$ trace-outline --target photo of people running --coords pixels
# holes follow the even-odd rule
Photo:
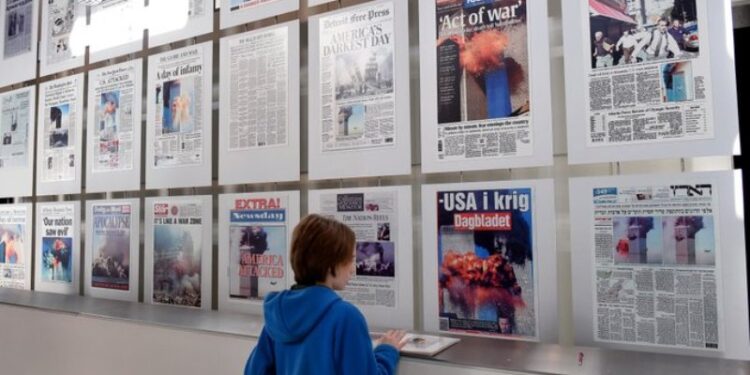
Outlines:
[[[695,0],[589,0],[591,55],[592,68],[597,69],[623,65],[671,59],[691,59],[699,56],[699,32]]]

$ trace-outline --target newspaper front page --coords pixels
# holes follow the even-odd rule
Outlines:
[[[42,158],[37,163],[37,167],[42,169],[41,181],[47,183],[51,182],[74,181],[77,161],[75,147],[77,127],[81,114],[77,112],[82,94],[78,90],[78,80],[84,77],[78,76],[71,79],[56,81],[48,84],[39,104],[44,106],[43,118],[38,120],[43,124],[42,131],[38,136],[42,138]]]
[[[706,27],[706,9],[708,1],[682,0],[618,2],[619,6],[613,9],[619,14],[614,19],[603,15],[598,10],[607,0],[591,0],[589,4],[589,30],[587,42],[591,64],[588,70],[586,94],[588,106],[587,145],[592,146],[639,144],[684,140],[709,139],[714,137],[714,126],[712,122],[711,79]]]
[[[230,78],[230,96],[229,151],[240,151],[272,146],[283,146],[288,144],[288,27],[279,27],[271,30],[249,34],[229,40]]]
[[[466,333],[489,336],[534,339],[538,335],[536,271],[535,262],[536,253],[533,240],[533,193],[531,188],[437,191],[437,247],[438,287],[438,306],[441,331]]]
[[[210,66],[205,66],[204,46],[198,45],[185,48],[160,55],[155,67],[156,86],[148,89],[154,90],[156,108],[153,119],[154,143],[154,165],[156,169],[200,165],[205,157],[203,147],[203,137],[211,136],[204,131],[205,124],[211,121],[210,113],[204,114],[202,102],[212,94],[203,92],[203,80],[212,78]]]
[[[288,198],[280,196],[259,198],[236,198],[230,212],[229,241],[229,296],[230,300],[248,301],[262,301],[269,293],[286,289],[287,253],[287,233],[290,229],[288,219]]]
[[[39,219],[41,238],[41,254],[37,255],[41,257],[41,280],[48,283],[63,284],[73,284],[73,269],[78,259],[79,250],[76,242],[75,223],[75,209],[74,204],[66,204],[42,205]]]
[[[31,244],[30,239],[26,238],[27,222],[28,215],[27,208],[23,206],[8,206],[4,205],[0,207],[0,288],[29,289],[30,285],[25,284],[27,276],[26,272],[28,263],[32,259],[26,259],[27,249]]]
[[[619,187],[604,187],[593,189],[595,273],[593,277],[595,292],[594,323],[595,341],[716,350],[723,350],[720,337],[721,295],[720,271],[718,265],[717,197],[715,187],[710,183],[690,185],[679,185]]]
[[[31,127],[29,115],[31,107],[34,99],[31,95],[31,90],[24,90],[10,93],[0,94],[0,136],[2,136],[2,142],[0,145],[0,170],[7,168],[24,168],[29,165],[28,154],[28,142],[33,141],[33,133],[30,133]]]
[[[123,65],[113,68],[100,70],[90,76],[89,86],[90,98],[88,105],[93,105],[95,109],[93,123],[88,124],[88,131],[93,132],[93,143],[88,151],[93,153],[92,173],[132,170],[133,166],[134,151],[134,127],[140,126],[141,117],[139,113],[133,113],[134,100],[140,100],[141,92],[135,92],[136,82],[140,77],[136,76],[136,69],[133,65],[127,66]]]
[[[437,74],[436,79],[437,99],[437,147],[438,159],[444,161],[478,160],[502,157],[527,156],[533,154],[533,130],[531,126],[529,74],[529,52],[527,6],[527,0],[484,0],[478,1],[436,0],[436,54]]]
[[[5,5],[5,14],[4,47],[3,56],[5,60],[32,51],[32,38],[33,32],[32,27],[36,27],[36,21],[33,11],[33,4],[32,0],[6,0]]]
[[[86,23],[86,6],[81,2],[73,0],[47,0],[46,12],[43,16],[47,25],[47,45],[41,47],[40,53],[46,53],[46,58],[47,64],[55,64],[69,59],[73,57],[71,36],[75,27],[84,27]]]
[[[319,18],[320,54],[319,66],[321,108],[321,149],[323,153],[347,150],[356,150],[392,147],[396,144],[394,74],[394,6],[392,2],[387,2]]]
[[[96,288],[125,291],[130,290],[130,264],[131,226],[133,222],[132,206],[128,203],[120,204],[95,204],[92,208],[93,216],[91,220],[93,221],[92,250],[91,287]]]
[[[86,10],[90,15],[87,33],[97,35],[106,35],[106,38],[91,38],[90,52],[93,53],[109,48],[115,47],[142,40],[144,28],[149,28],[146,24],[142,13],[140,12],[143,5],[143,1],[137,0],[101,0],[94,2],[97,5],[92,5]],[[129,22],[122,22],[123,18]]]
[[[151,293],[152,303],[167,304],[199,308],[202,306],[202,283],[207,281],[202,279],[202,252],[211,250],[203,248],[203,207],[201,201],[162,202],[154,203],[153,207],[153,271],[153,287]]]
[[[320,199],[320,213],[333,218],[347,225],[354,231],[356,239],[356,274],[340,294],[346,300],[356,305],[393,308],[397,308],[399,281],[397,277],[396,251],[408,251],[408,249],[396,249],[399,228],[397,191],[383,191],[381,192],[347,193],[339,193],[321,194]]]

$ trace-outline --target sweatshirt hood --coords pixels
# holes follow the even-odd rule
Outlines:
[[[306,337],[326,314],[333,304],[341,298],[330,288],[323,286],[310,286],[304,288],[271,293],[266,298],[264,304],[264,314],[266,330],[273,340],[285,343],[291,343],[300,341]]]

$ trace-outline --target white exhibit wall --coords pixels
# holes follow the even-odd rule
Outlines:
[[[98,374],[105,368],[109,375],[128,375],[136,373],[196,375],[211,374],[242,374],[247,358],[257,342],[254,338],[230,335],[191,331],[103,318],[87,317],[4,305],[0,305],[0,315],[4,320],[3,343],[0,347],[0,361],[3,365],[3,373],[14,374]],[[401,375],[453,375],[459,372],[466,375],[509,375],[514,373],[446,365],[417,359],[402,358],[397,372]],[[54,353],[54,355],[39,355],[39,353]]]

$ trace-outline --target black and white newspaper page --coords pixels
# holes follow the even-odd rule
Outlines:
[[[281,27],[257,33],[246,34],[229,40],[230,60],[230,100],[229,151],[242,151],[271,146],[283,146],[288,144],[288,28]]]
[[[74,28],[81,28],[85,27],[86,21],[86,9],[83,2],[68,0],[47,0],[46,14],[42,15],[47,23],[47,45],[42,47],[40,53],[46,53],[47,60],[47,64],[55,64],[69,59],[75,57],[72,51],[72,37]],[[78,35],[80,39],[84,35]]]
[[[121,65],[116,67],[96,71],[90,77],[89,85],[90,97],[88,105],[94,107],[94,122],[88,124],[88,131],[93,133],[93,143],[88,151],[93,153],[93,159],[92,171],[96,173],[129,170],[133,169],[133,158],[134,126],[140,126],[140,114],[133,114],[134,99],[140,100],[140,92],[135,92],[136,80],[141,78],[136,76],[136,69],[134,65]]]
[[[35,16],[33,13],[33,4],[32,0],[7,0],[5,3],[5,11],[4,48],[3,55],[4,59],[8,59],[32,51],[32,27],[36,27]]]
[[[42,138],[40,142],[42,146],[41,157],[36,168],[41,168],[41,182],[47,183],[52,182],[71,181],[75,180],[76,163],[80,162],[76,160],[75,141],[81,114],[77,112],[82,94],[78,89],[79,85],[78,80],[83,79],[80,75],[70,79],[58,80],[47,84],[44,95],[40,100],[40,105],[44,106],[43,118],[39,119],[43,124],[42,131],[38,136]]]
[[[356,239],[356,275],[349,283],[344,291],[340,292],[342,298],[359,306],[373,306],[391,308],[396,308],[398,285],[396,273],[396,252],[405,250],[395,248],[398,228],[397,191],[382,191],[378,192],[348,193],[334,193],[320,195],[320,212],[346,224],[354,231]]]
[[[393,147],[396,141],[395,119],[394,54],[394,7],[392,2],[387,2],[319,18],[320,52],[321,137],[321,148],[323,153],[339,151]]]
[[[31,287],[26,282],[28,276],[26,273],[28,262],[32,260],[25,257],[28,254],[27,247],[32,245],[30,239],[26,238],[28,212],[25,206],[4,205],[0,207],[0,288],[27,289]]]
[[[595,339],[598,341],[712,350],[723,350],[720,337],[721,295],[720,271],[718,265],[717,197],[715,185],[706,184],[622,187],[603,187],[593,189],[595,266],[594,283],[595,292],[594,321]]]
[[[653,143],[668,140],[688,140],[714,138],[714,126],[712,122],[711,83],[707,31],[707,1],[695,0],[665,0],[624,1],[590,0],[589,5],[589,32],[586,36],[589,60],[586,94],[588,106],[587,145],[592,146],[619,145]]]
[[[30,108],[33,104],[33,98],[30,90],[22,90],[9,93],[0,94],[0,134],[2,137],[2,143],[0,143],[0,170],[7,168],[24,168],[28,166],[28,142],[33,140],[33,135],[29,138],[29,130],[32,129],[29,116]]]
[[[202,93],[204,79],[211,79],[211,70],[209,66],[205,66],[204,45],[196,45],[159,55],[155,68],[156,85],[148,90],[155,90],[154,95],[156,109],[153,114],[154,148],[154,168],[165,168],[189,166],[202,164],[204,158],[203,137],[208,136],[204,131],[204,121],[211,121],[210,115],[202,112],[204,96],[212,93]]]

